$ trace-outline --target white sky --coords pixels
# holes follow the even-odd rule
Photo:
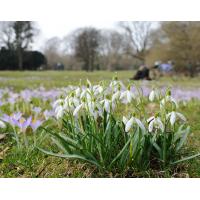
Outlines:
[[[116,22],[114,21],[89,21],[91,22],[84,21],[78,20],[80,21],[75,21],[71,20],[67,21],[61,21],[55,20],[57,21],[48,20],[50,21],[38,21],[36,22],[39,29],[40,29],[40,33],[38,37],[35,40],[33,47],[34,50],[41,50],[41,49],[44,45],[46,40],[51,38],[53,37],[57,37],[62,38],[67,35],[74,30],[78,29],[76,28],[86,27],[90,26],[103,29],[103,28],[107,29],[116,27]]]

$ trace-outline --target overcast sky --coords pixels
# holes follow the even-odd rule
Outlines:
[[[62,38],[67,35],[72,31],[78,29],[76,28],[86,27],[90,26],[98,28],[105,28],[107,29],[116,27],[116,23],[118,22],[112,21],[98,21],[92,22],[94,21],[89,22],[78,20],[80,21],[75,21],[71,20],[67,21],[54,21],[51,20],[47,21],[37,21],[38,28],[40,29],[40,33],[35,42],[33,45],[33,49],[37,50],[41,50],[41,47],[43,47],[45,43],[46,40],[53,37],[57,37]]]

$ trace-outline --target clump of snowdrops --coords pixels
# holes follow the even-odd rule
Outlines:
[[[92,85],[89,81],[84,85],[74,88],[61,98],[55,101],[54,105],[55,113],[59,127],[59,131],[50,127],[45,129],[54,144],[58,147],[57,152],[54,152],[40,148],[40,150],[48,154],[69,159],[77,159],[91,163],[101,170],[110,171],[117,171],[122,172],[131,169],[146,169],[155,167],[161,169],[191,158],[182,159],[182,150],[190,130],[185,117],[179,110],[178,102],[171,96],[170,89],[163,94],[157,89],[152,90],[148,98],[144,97],[141,89],[133,84],[126,86],[115,77],[108,86],[102,82],[97,85]]]

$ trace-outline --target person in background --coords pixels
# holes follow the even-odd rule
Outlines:
[[[130,79],[133,80],[151,80],[151,79],[149,75],[149,68],[148,70],[147,66],[143,65],[141,65],[133,78]]]

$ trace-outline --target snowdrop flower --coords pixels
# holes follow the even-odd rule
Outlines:
[[[82,90],[78,87],[75,91],[76,97],[80,97],[81,91]]]
[[[153,130],[153,128],[160,129],[163,133],[164,131],[164,126],[160,118],[161,117],[154,116],[152,117],[151,117],[146,121],[149,123],[149,127],[148,128],[149,132],[152,132]]]
[[[84,89],[81,94],[80,96],[81,100],[82,98],[86,98],[88,100],[92,99],[91,98],[91,91],[88,89]]]
[[[119,90],[117,89],[120,88],[124,87],[123,83],[121,81],[120,82],[116,76],[110,83],[109,87],[113,89],[115,91]]]
[[[91,82],[87,79],[87,88],[91,88],[92,86]]]
[[[2,129],[6,128],[6,126],[4,122],[0,120],[0,128],[4,128]]]
[[[58,119],[62,118],[64,114],[64,110],[63,106],[58,106],[55,110],[56,118]]]
[[[173,103],[176,107],[177,108],[178,108],[178,104],[176,100],[171,96],[171,92],[169,91],[168,90],[166,97],[165,98],[161,100],[160,105],[160,107],[164,107],[165,106],[167,102],[169,102]]]
[[[73,111],[73,116],[77,116],[80,110],[84,107],[84,103],[81,104],[75,108],[74,113]]]
[[[122,92],[118,91],[114,93],[112,97],[112,102],[114,102],[114,101],[119,99],[121,94],[121,93]]]
[[[112,108],[112,110],[113,110],[115,106],[113,102],[111,100],[105,99],[100,102],[102,105],[104,110],[108,113],[110,113]]]
[[[125,131],[127,132],[131,131],[130,130],[133,126],[135,124],[140,127],[141,130],[144,131],[145,131],[145,128],[142,122],[138,119],[134,117],[132,117],[128,120],[127,118],[123,116],[123,122],[125,126]]]
[[[94,94],[95,96],[102,93],[104,89],[101,85],[97,85],[93,87]]]
[[[155,98],[159,99],[157,98],[159,98],[159,94],[158,90],[153,89],[150,93],[149,95],[149,99],[151,102],[154,101]]]
[[[131,103],[131,102],[135,97],[134,93],[130,90],[130,86],[128,89],[128,90],[125,91],[121,93],[120,98],[121,100],[125,100],[127,103]]]
[[[64,104],[64,99],[60,99],[56,100],[53,104],[53,108],[57,108],[56,107]]]
[[[173,111],[170,113],[168,113],[166,117],[167,117],[168,120],[170,117],[170,124],[173,126],[175,123],[177,118],[181,119],[182,121],[186,121],[186,119],[182,114],[178,112]]]

